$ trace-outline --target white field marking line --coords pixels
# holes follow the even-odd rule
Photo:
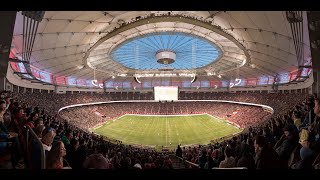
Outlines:
[[[178,137],[179,144],[181,144],[181,140],[179,135],[178,128],[176,126],[176,121],[174,125],[175,126],[175,130]]]
[[[166,119],[166,133],[165,131],[166,135],[166,147],[168,144],[168,139],[167,128],[168,130],[167,125],[167,116]]]
[[[142,131],[141,132],[139,127],[139,131],[142,135],[143,136],[145,132],[146,128],[147,130],[146,125],[148,124],[144,123],[146,124],[141,124],[140,128],[141,127],[142,127]],[[146,122],[143,120],[139,119],[139,121],[141,121]]]
[[[132,141],[126,140],[122,139],[124,140],[120,140],[122,141],[126,143],[126,144],[135,145],[149,146],[150,147],[154,148],[158,145],[150,144],[144,144]],[[113,129],[113,130],[118,132],[121,131],[129,131],[127,132],[131,133],[134,131],[127,129],[120,128],[122,129],[116,128],[118,129]],[[112,137],[113,138],[117,140],[119,140],[119,139]]]
[[[170,115],[166,114],[168,115],[160,115],[146,114],[126,114],[122,116],[124,116],[128,115],[133,116],[149,116],[162,117],[160,116],[164,117],[177,116],[185,116],[183,117],[188,116],[186,117],[191,116],[196,116],[207,115],[207,113],[202,113],[204,114],[182,114]]]
[[[223,132],[224,131],[223,128],[220,128],[217,130],[213,128],[217,128],[212,126],[211,125],[211,129],[207,124],[203,124],[208,128],[209,131],[210,129],[210,134],[213,133],[211,134],[216,134],[218,132]],[[216,123],[213,121],[216,121],[214,118],[210,118],[209,121],[206,122],[212,123]],[[219,121],[217,122],[221,123],[223,122],[219,122]],[[220,130],[221,129],[223,130]]]
[[[219,121],[225,122],[225,123],[229,124],[235,128],[242,130],[244,129],[242,128],[238,128],[237,126],[230,124],[231,123],[226,120],[216,116],[214,116],[210,114],[204,113],[207,115],[214,118]]]
[[[152,117],[148,117],[147,121],[152,121],[151,125],[149,122],[148,125],[149,125],[148,128],[147,135],[148,135],[150,131],[153,126],[154,122],[154,119]],[[152,133],[155,135],[155,132]]]
[[[216,135],[218,133],[223,132],[221,133],[228,131],[222,128],[217,129],[219,130],[212,129],[215,130],[211,133]],[[213,124],[214,121],[218,121],[214,118],[210,119],[210,122],[211,120]],[[220,121],[218,120],[219,123],[223,123],[223,121]],[[204,126],[209,127],[207,125]]]
[[[141,144],[140,142],[140,144],[136,142],[126,140],[122,141],[126,143],[124,144],[131,145],[136,145],[141,146],[139,145],[146,146],[153,147],[151,148],[158,146],[153,144],[152,145],[146,144]]]
[[[205,119],[206,121],[206,118],[205,117],[201,117],[198,119],[197,120],[201,122],[201,124],[205,126],[208,130],[212,131],[214,129],[211,129],[208,125],[203,122]],[[203,121],[202,121],[202,120],[203,120]]]
[[[199,137],[202,137],[202,132],[200,135],[199,133],[201,132],[195,131],[195,129],[190,126],[190,122],[196,120],[194,119],[188,119],[192,121],[187,121],[187,122],[189,129],[192,129],[194,136],[195,137],[190,139],[194,140],[192,139],[197,140],[199,140]]]
[[[226,121],[217,117],[213,116],[209,114],[205,114],[207,115],[213,118],[212,119],[212,120],[217,122],[217,121],[221,123],[222,122],[226,122]],[[166,145],[168,145],[168,139],[169,139],[170,142],[170,136],[169,138],[167,137],[168,135],[167,130],[171,127],[168,127],[169,125],[167,118],[166,116]],[[221,130],[215,131],[214,130],[214,134],[222,132],[223,132],[227,131],[221,128]],[[121,131],[130,131],[128,132],[132,133],[132,131],[127,129],[121,129]],[[111,121],[115,122],[113,121],[120,119],[122,117],[127,116],[125,115],[120,117],[119,117]],[[190,117],[195,116],[194,114],[192,115],[187,115],[188,118],[188,116]],[[105,123],[102,125],[110,123],[112,123],[109,121]],[[199,115],[205,115],[203,114],[196,114]],[[118,131],[120,131],[120,129],[115,130]],[[128,114],[127,114],[127,115],[131,116]],[[187,123],[188,125],[190,124],[188,123]],[[135,115],[138,116],[140,115]],[[144,115],[147,116],[149,115]],[[180,136],[179,139],[180,141]],[[219,138],[214,138],[217,139]],[[175,116],[174,114],[173,116]],[[236,128],[235,126],[234,128]],[[130,119],[131,121],[131,118]]]
[[[216,137],[213,139],[212,140],[215,140],[221,138],[221,137],[217,137],[218,133],[220,134],[220,133],[226,134],[224,132],[227,132],[228,131],[222,128],[220,128],[218,131],[215,131],[212,133],[212,135],[215,135]],[[222,136],[223,138],[224,136]],[[209,137],[209,136],[206,136]],[[225,136],[226,136],[226,135]],[[211,141],[211,140],[210,140]]]
[[[208,121],[214,123],[215,122],[224,123],[227,121],[224,121],[217,117],[209,115],[209,117],[210,117],[212,118]],[[220,127],[219,130],[216,131],[215,129],[213,133],[214,134],[221,132],[225,132],[227,130],[222,130],[224,129],[220,130]],[[235,126],[231,125],[232,127],[237,128]],[[204,125],[207,127],[208,127],[206,124]],[[228,125],[230,125],[229,123]]]
[[[168,134],[169,144],[171,144],[171,140],[170,131],[171,131],[170,124],[170,119],[168,122]],[[167,120],[167,117],[166,118]]]
[[[131,136],[131,133],[135,130],[131,130],[130,128],[130,131],[128,135],[128,136],[125,137],[125,139],[126,139]],[[131,117],[129,120],[129,121],[132,127],[133,124],[133,121]],[[129,129],[128,128],[128,130],[129,130]]]

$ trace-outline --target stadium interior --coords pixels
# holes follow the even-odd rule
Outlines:
[[[320,169],[320,106],[318,97],[320,78],[320,12],[314,11],[2,11],[0,21],[3,25],[0,31],[0,169],[197,169]]]

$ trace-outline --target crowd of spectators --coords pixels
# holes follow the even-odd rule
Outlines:
[[[90,94],[90,93],[66,95],[43,93],[3,93],[0,105],[1,125],[2,142],[0,148],[0,166],[8,169],[6,162],[10,161],[13,168],[19,168],[21,160],[25,161],[28,168],[37,168],[36,158],[29,158],[37,154],[32,145],[30,157],[22,156],[21,153],[25,146],[16,141],[24,135],[16,131],[15,123],[20,127],[27,126],[33,128],[46,151],[47,168],[71,168],[75,169],[86,168],[130,169],[135,168],[143,169],[162,168],[173,168],[169,152],[159,152],[137,148],[117,142],[108,142],[101,137],[84,131],[81,126],[78,126],[56,116],[57,110],[63,106],[80,103],[115,100],[112,96],[104,94]],[[243,93],[239,94],[223,93],[203,93],[202,99],[216,99],[265,104],[274,108],[275,113],[264,120],[248,127],[246,131],[237,136],[225,141],[213,143],[204,146],[190,147],[182,147],[182,158],[199,165],[200,168],[209,169],[217,167],[224,168],[238,167],[255,168],[289,168],[293,169],[318,168],[320,147],[319,143],[320,123],[320,113],[319,100],[314,96],[306,98],[305,94],[297,93],[284,94],[276,93],[272,94],[262,93]],[[169,103],[168,109],[161,109],[162,104],[157,102],[149,110],[143,105],[138,105],[137,109],[142,113],[149,111],[153,113],[168,113],[195,112],[188,109],[196,109],[202,107],[219,106],[223,103],[212,104],[199,102],[189,105]],[[228,116],[235,111],[238,116],[249,114],[260,114],[253,109],[246,109],[248,106],[236,107],[226,111]],[[113,109],[123,108],[121,113],[132,112],[133,109],[126,108],[127,104],[115,103]],[[199,99],[199,93],[181,93],[180,96],[187,99]],[[93,106],[90,110],[104,114],[106,106],[97,107]],[[215,112],[220,116],[224,116],[224,113]],[[128,93],[124,93],[129,99]],[[192,165],[188,163],[186,168]]]
[[[125,102],[85,106],[76,107],[65,109],[60,112],[61,116],[65,119],[81,128],[86,129],[92,128],[108,120],[114,119],[126,114],[139,114],[162,115],[198,114],[208,114],[225,119],[242,128],[262,122],[265,116],[269,115],[270,113],[265,111],[260,107],[229,103],[207,102],[187,102]]]

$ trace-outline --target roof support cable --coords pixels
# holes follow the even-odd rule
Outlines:
[[[303,67],[305,62],[304,57],[304,48],[303,39],[304,35],[303,26],[303,16],[302,11],[286,11],[286,16],[291,28],[292,35],[296,53],[298,68],[299,66],[298,73],[299,74],[301,74],[303,68],[300,68],[302,65]]]
[[[38,26],[39,24],[42,20],[45,13],[45,11],[22,11],[23,19],[23,44],[22,48],[23,52],[22,55],[22,60],[29,63],[24,63],[25,68],[29,75],[33,77],[30,66],[30,60],[32,52],[33,47],[37,33]]]

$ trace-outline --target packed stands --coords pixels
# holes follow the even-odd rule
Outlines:
[[[32,145],[29,152],[25,150],[26,142],[22,143],[24,134],[23,126],[33,126],[48,156],[50,151],[58,147],[66,149],[66,156],[51,160],[47,158],[47,162],[54,162],[49,168],[98,168],[121,169],[135,169],[172,168],[176,161],[171,152],[157,152],[152,150],[133,147],[117,142],[107,141],[100,137],[82,130],[82,125],[77,126],[56,116],[57,110],[64,106],[78,103],[95,102],[114,100],[109,94],[79,94],[67,95],[38,93],[21,94],[3,93],[2,114],[2,125],[8,129],[8,137],[12,142],[8,148],[2,148],[0,156],[1,168],[21,168],[21,163],[27,168],[35,168],[29,158],[36,148]],[[275,113],[263,122],[252,125],[241,134],[228,140],[217,141],[205,146],[181,147],[184,168],[201,168],[206,169],[219,168],[231,168],[240,167],[260,169],[267,168],[274,168],[309,169],[319,167],[319,154],[320,150],[319,139],[319,121],[320,113],[319,102],[313,95],[306,98],[307,94],[293,93],[288,94],[246,93],[237,94],[221,93],[203,93],[202,99],[220,99],[269,105],[274,108]],[[197,110],[198,106],[219,106],[223,104],[202,104],[198,102],[186,105],[173,102],[167,110],[161,110],[161,103],[155,103],[149,110],[142,105],[137,105],[137,111],[143,113],[149,112],[172,113],[190,113],[189,108]],[[260,113],[244,108],[238,116],[243,116]],[[88,110],[98,111],[102,114],[107,106],[91,106]],[[195,92],[181,97],[190,99],[198,99],[199,95]],[[119,103],[119,108],[123,108],[121,113],[125,113],[130,110],[124,105]],[[17,153],[20,147],[26,154]],[[224,116],[224,113],[215,112],[220,116]],[[228,119],[235,122],[237,117]],[[116,94],[117,97],[124,97],[120,94]],[[3,127],[1,132],[6,133]],[[236,110],[243,107],[235,107]],[[13,138],[18,137],[19,141]],[[160,107],[160,111],[155,109]],[[41,118],[42,122],[37,119]]]

